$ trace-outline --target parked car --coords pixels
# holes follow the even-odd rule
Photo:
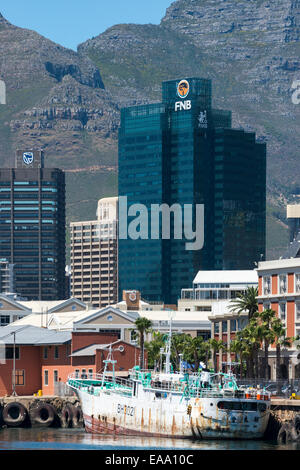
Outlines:
[[[278,391],[277,386],[276,384],[269,384],[265,389],[266,391],[271,393],[271,396],[276,396],[278,395]]]
[[[281,390],[284,395],[289,397],[293,393],[299,394],[299,388],[297,386],[293,386],[293,387],[289,384],[284,386],[283,386]]]

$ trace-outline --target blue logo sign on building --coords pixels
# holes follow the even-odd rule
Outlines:
[[[24,152],[23,155],[23,162],[27,165],[29,165],[33,163],[34,157],[32,152]]]

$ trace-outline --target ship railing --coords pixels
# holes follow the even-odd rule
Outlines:
[[[126,379],[118,377],[114,377],[105,375],[99,373],[87,374],[83,374],[82,373],[80,377],[75,371],[68,376],[68,383],[76,388],[79,388],[93,386],[101,386],[102,382],[106,384],[114,385],[117,387],[131,389],[132,387],[132,382],[130,379]]]

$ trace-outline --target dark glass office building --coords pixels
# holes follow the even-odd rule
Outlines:
[[[231,111],[212,109],[211,81],[206,79],[189,78],[164,82],[162,86],[162,103],[138,106],[122,109],[119,133],[119,197],[126,196],[128,208],[134,204],[143,204],[148,210],[149,228],[151,224],[151,204],[166,204],[170,207],[174,204],[193,204],[193,219],[197,204],[204,204],[204,247],[198,250],[186,250],[186,239],[176,239],[172,234],[174,222],[171,216],[171,235],[170,239],[151,239],[149,230],[149,239],[134,239],[124,237],[119,239],[119,296],[124,289],[140,289],[143,298],[150,301],[163,301],[168,304],[177,302],[181,289],[191,285],[195,275],[200,270],[254,269],[254,263],[265,256],[266,182],[266,144],[256,142],[255,134],[231,127]],[[128,225],[135,218],[128,216]]]
[[[17,151],[16,168],[0,169],[0,257],[7,260],[14,265],[15,292],[30,300],[56,300],[66,298],[65,267],[65,178],[63,170],[43,168],[43,154],[39,151]]]

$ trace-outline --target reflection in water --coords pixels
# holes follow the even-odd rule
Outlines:
[[[119,437],[97,435],[87,433],[82,429],[26,428],[7,428],[0,430],[0,450],[28,450],[39,449],[56,450],[60,449],[69,450],[112,450],[117,449],[122,450],[141,450],[145,449],[156,450],[166,449],[197,450],[288,450],[292,449],[296,450],[300,450],[300,444],[278,445],[275,443],[264,441],[226,441],[208,440],[198,441],[179,439],[117,436]]]

